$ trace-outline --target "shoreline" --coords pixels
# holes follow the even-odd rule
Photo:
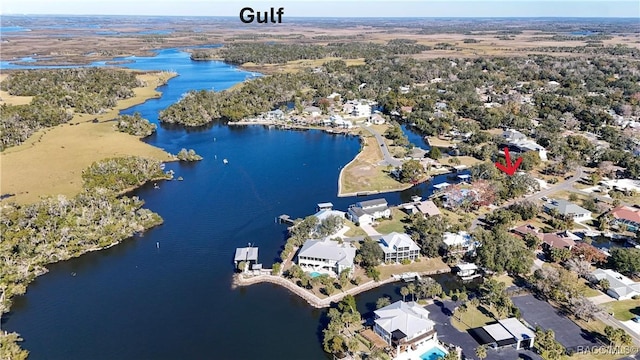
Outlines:
[[[175,157],[161,148],[149,144],[141,137],[119,132],[114,127],[113,119],[117,118],[122,111],[162,96],[158,89],[178,74],[166,72],[157,71],[151,72],[137,73],[137,77],[145,83],[143,87],[133,89],[136,96],[121,100],[111,109],[101,114],[88,114],[76,113],[69,122],[57,126],[44,128],[35,132],[22,144],[8,148],[0,153],[3,169],[1,180],[3,184],[3,192],[16,194],[0,201],[0,203],[14,202],[20,204],[29,204],[38,201],[41,196],[55,196],[60,194],[72,197],[82,191],[82,172],[93,163],[108,158],[122,156],[139,156],[151,158],[164,162],[175,161]],[[23,179],[43,179],[51,179],[46,187],[43,182],[26,181]],[[29,163],[33,166],[23,167],[23,163]],[[98,119],[97,124],[91,119]]]
[[[392,276],[387,279],[376,282],[372,280],[345,291],[343,291],[325,298],[321,298],[305,289],[278,275],[270,275],[264,274],[246,277],[241,274],[233,274],[232,289],[263,283],[269,283],[281,286],[304,300],[311,306],[318,309],[330,307],[332,303],[338,302],[348,295],[356,295],[373,289],[383,285],[403,281],[399,278],[395,278]],[[427,276],[447,273],[451,273],[451,268],[447,267],[447,269],[440,269],[424,272],[416,273],[421,276]]]

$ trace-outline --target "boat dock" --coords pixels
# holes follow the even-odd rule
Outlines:
[[[277,218],[278,222],[282,224],[295,225],[295,221],[291,219],[289,215],[284,214],[282,215],[281,215]]]

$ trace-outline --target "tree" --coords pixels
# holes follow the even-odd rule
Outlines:
[[[425,172],[424,168],[421,163],[417,160],[406,160],[402,165],[400,171],[399,177],[401,182],[408,183],[408,182],[415,183],[419,181],[423,176]]]
[[[611,266],[616,270],[623,273],[634,276],[640,273],[640,249],[630,248],[613,248],[610,250],[611,255],[608,259]]]
[[[442,155],[440,149],[437,147],[432,147],[428,154],[428,156],[432,159],[436,160],[440,159]]]
[[[378,243],[374,241],[370,238],[366,237],[362,245],[358,251],[361,260],[360,264],[361,264],[363,268],[368,269],[372,268],[376,266],[382,261],[384,254],[381,248]]]
[[[610,284],[608,280],[604,278],[599,280],[598,285],[603,292],[605,292],[610,288]]]
[[[589,263],[596,264],[603,263],[607,260],[607,256],[602,252],[594,246],[583,242],[578,242],[571,250],[573,256],[581,259]]]
[[[390,300],[392,300],[389,297],[385,296],[381,297],[376,301],[376,309],[378,309],[382,308],[391,304]]]
[[[482,360],[486,358],[488,354],[487,355],[487,350],[486,346],[482,345],[478,347],[477,347],[475,351],[475,356]]]
[[[410,292],[408,288],[405,286],[400,289],[400,292],[403,297],[403,301],[405,301],[406,300],[406,296],[409,295]]]
[[[339,282],[342,289],[344,289],[348,283],[350,275],[351,269],[349,268],[347,268],[342,270],[339,276]]]
[[[272,269],[272,275],[279,275],[280,273],[281,267],[281,263],[277,262],[273,264]]]
[[[412,301],[415,301],[416,287],[416,285],[412,282],[408,284],[407,288],[409,292],[412,296]]]

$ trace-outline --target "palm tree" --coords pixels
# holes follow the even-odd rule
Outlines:
[[[408,292],[412,295],[412,300],[415,301],[416,285],[414,283],[410,283],[407,288]]]
[[[482,360],[486,358],[487,356],[487,350],[485,346],[483,345],[478,347],[477,347],[475,351],[475,355],[480,359]]]
[[[409,289],[406,287],[402,287],[404,288],[401,288],[400,292],[403,297],[403,301],[407,300],[406,299],[406,297],[409,293]]]

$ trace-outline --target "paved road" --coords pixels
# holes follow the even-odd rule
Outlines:
[[[385,163],[397,167],[401,166],[403,162],[399,159],[395,158],[390,154],[387,146],[385,142],[383,137],[373,129],[367,126],[360,126],[369,132],[374,136],[378,143],[378,145],[382,151],[384,160]]]

